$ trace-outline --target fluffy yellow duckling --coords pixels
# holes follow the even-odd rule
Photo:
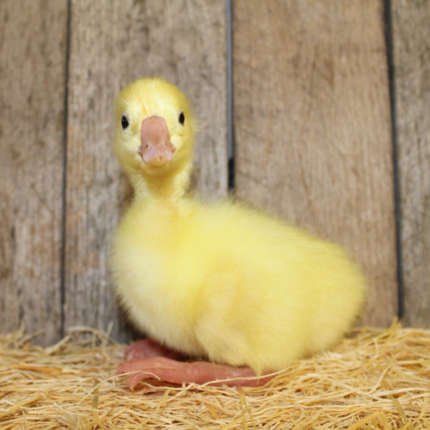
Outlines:
[[[116,122],[115,151],[135,190],[134,201],[120,225],[113,244],[113,265],[118,295],[137,326],[153,339],[134,344],[126,353],[127,361],[120,366],[117,373],[136,372],[128,376],[128,386],[133,387],[141,379],[155,376],[173,383],[191,382],[202,383],[216,379],[262,375],[285,368],[296,360],[331,347],[346,333],[363,306],[366,293],[366,283],[360,271],[339,246],[319,239],[300,229],[288,225],[266,214],[229,200],[210,205],[186,195],[191,172],[195,125],[188,98],[173,85],[159,78],[138,80],[121,92],[116,102]],[[190,357],[204,357],[212,363],[188,363],[174,361],[180,354]],[[247,380],[231,383],[247,385]]]

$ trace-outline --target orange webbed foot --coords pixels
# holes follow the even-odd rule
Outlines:
[[[163,381],[175,384],[189,384],[193,383],[200,384],[208,384],[212,386],[219,386],[223,385],[232,386],[259,386],[263,385],[270,380],[273,376],[265,376],[254,379],[244,379],[256,377],[255,372],[249,368],[238,368],[206,362],[181,362],[164,357],[153,357],[149,358],[143,358],[131,361],[126,361],[121,364],[117,371],[117,375],[127,373],[127,386],[132,389],[143,379],[159,379]]]
[[[125,361],[119,366],[116,375],[127,373],[127,386],[132,389],[143,379],[156,379],[175,384],[189,384],[193,383],[200,384],[204,384],[208,383],[213,386],[220,385],[237,386],[258,386],[263,385],[273,377],[265,376],[258,378],[253,370],[249,368],[239,368],[199,361],[195,362],[185,362],[186,357],[177,351],[172,350],[152,339],[148,338],[134,343],[126,348],[125,353]],[[245,378],[257,378],[254,379],[245,379]]]

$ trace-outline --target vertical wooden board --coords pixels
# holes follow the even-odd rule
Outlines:
[[[28,0],[19,2],[11,0],[0,2],[0,144],[1,148],[0,171],[0,331],[5,332],[18,329],[22,323],[28,332],[44,330],[44,334],[36,339],[40,343],[47,344],[59,339],[61,322],[60,285],[62,196],[64,95],[67,25],[67,1]]]
[[[388,325],[397,313],[397,294],[392,155],[388,77],[384,34],[382,1],[368,0],[359,1],[285,0],[279,1],[237,0],[234,4],[234,81],[237,195],[253,204],[268,208],[323,237],[344,245],[364,268],[371,285],[364,321],[371,324]]]
[[[426,0],[416,0],[412,1],[394,0],[392,4],[394,78],[396,101],[396,122],[399,162],[401,206],[402,258],[404,290],[404,319],[406,324],[417,324],[430,326],[430,3]]]
[[[114,324],[113,336],[126,339],[109,276],[109,255],[110,241],[119,219],[127,187],[112,149],[114,130],[114,100],[121,87],[140,77],[161,76],[180,86],[190,96],[201,130],[198,140],[195,182],[195,187],[205,195],[222,196],[227,193],[226,107],[225,2],[213,1],[177,0],[166,2],[156,0],[88,2],[83,0],[72,0],[68,136],[66,250],[66,292],[65,319],[66,327],[77,324],[84,324],[106,328],[111,320]]]

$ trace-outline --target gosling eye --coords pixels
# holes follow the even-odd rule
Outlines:
[[[127,129],[129,126],[129,121],[126,115],[124,114],[123,113],[121,120],[121,125],[123,130]]]
[[[185,119],[185,117],[183,111],[181,111],[179,115],[179,116],[178,120],[181,125],[184,125]]]

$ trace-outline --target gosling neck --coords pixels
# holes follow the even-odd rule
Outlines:
[[[135,198],[138,200],[164,200],[173,203],[178,202],[185,194],[189,185],[192,166],[192,162],[190,162],[181,168],[171,168],[162,173],[146,172],[141,172],[130,175],[131,182],[135,192]]]

